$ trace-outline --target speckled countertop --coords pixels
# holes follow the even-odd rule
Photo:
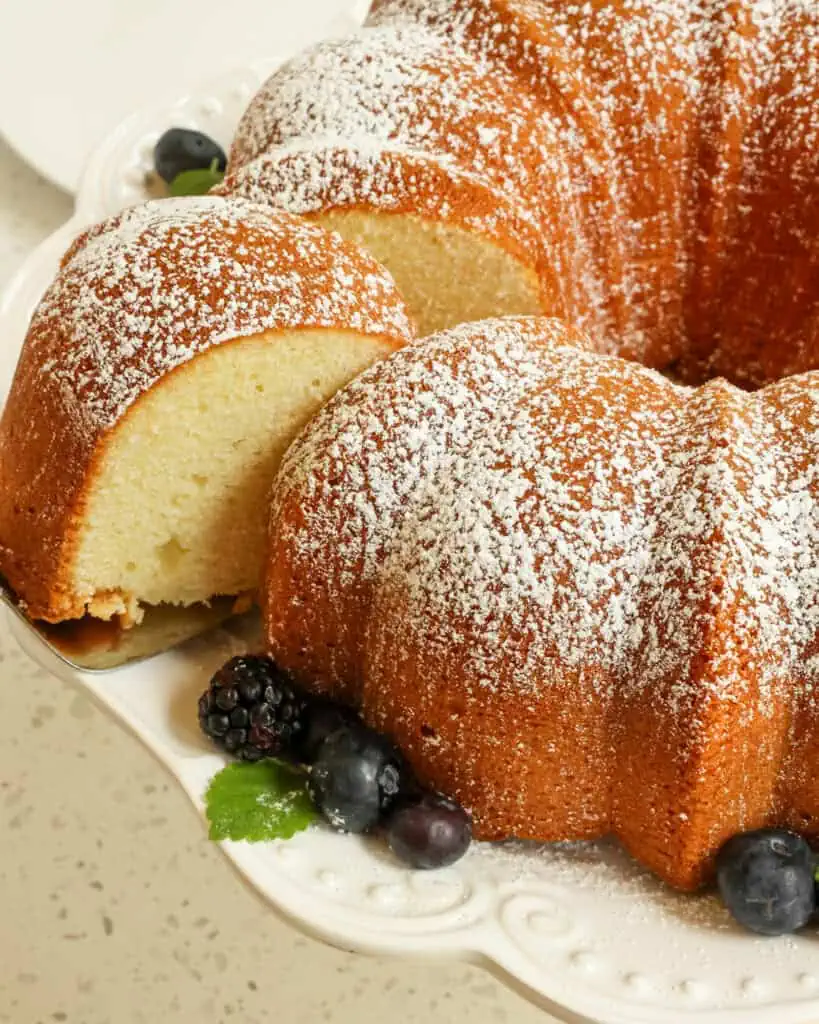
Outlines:
[[[251,1024],[273,1021],[283,1024],[378,1024],[387,1020],[400,1024],[550,1024],[551,1020],[479,970],[462,965],[410,963],[366,958],[338,952],[298,935],[246,891],[207,840],[190,805],[146,751],[81,696],[39,670],[18,651],[0,619],[0,1020],[5,1024]],[[71,200],[30,172],[0,141],[0,288],[32,248],[70,215]]]

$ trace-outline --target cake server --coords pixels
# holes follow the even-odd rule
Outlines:
[[[62,662],[83,672],[107,672],[130,663],[146,659],[184,642],[237,616],[236,599],[231,597],[216,598],[209,604],[199,604],[189,607],[160,606],[147,608],[141,623],[126,630],[115,623],[88,618],[59,624],[53,624],[29,619],[7,581],[0,575],[0,601],[26,630],[33,634]],[[254,614],[246,611],[243,617]]]

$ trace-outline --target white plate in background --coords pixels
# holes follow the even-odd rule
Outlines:
[[[451,957],[484,965],[559,1018],[571,1024],[817,1024],[819,1020],[819,935],[810,931],[796,938],[762,939],[738,930],[712,896],[685,897],[657,883],[616,847],[604,845],[494,847],[478,843],[464,860],[444,872],[410,872],[391,860],[383,845],[315,828],[283,844],[223,843],[225,856],[265,901],[305,930],[345,949],[428,958]],[[95,153],[81,182],[75,218],[34,252],[0,301],[0,395],[5,389],[34,304],[46,286],[67,243],[85,225],[141,198],[155,139],[169,123],[190,124],[227,143],[241,111],[271,65],[261,61],[172,103],[159,104],[130,116]],[[74,673],[50,654],[34,633],[13,620],[12,629],[25,650],[49,671],[80,687],[151,749],[201,812],[204,789],[222,762],[197,732],[196,699],[214,668],[247,643],[239,633],[226,628],[154,659],[104,675]]]
[[[171,95],[181,95],[193,85],[233,69],[263,53],[289,54],[325,35],[340,33],[364,19],[370,0],[109,0],[3,0],[0,4],[0,133],[11,146],[49,180],[70,192],[76,191],[87,156],[106,134],[130,112]]]

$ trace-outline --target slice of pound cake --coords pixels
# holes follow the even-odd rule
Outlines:
[[[361,250],[332,233],[283,212],[235,198],[162,199],[130,209],[88,230],[67,251],[55,280],[34,314],[0,425],[0,568],[32,617],[54,622],[89,615],[128,624],[140,620],[143,605],[166,603],[184,605],[256,590],[262,565],[269,485],[288,442],[323,402],[362,369],[412,339],[413,329],[391,276]]]

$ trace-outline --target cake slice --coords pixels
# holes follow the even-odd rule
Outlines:
[[[389,274],[361,250],[332,233],[283,212],[239,199],[209,197],[159,200],[135,207],[90,229],[67,251],[55,280],[34,314],[0,425],[0,568],[32,617],[53,622],[89,615],[128,624],[139,621],[144,605],[190,605],[220,595],[242,595],[256,590],[262,565],[269,484],[292,437],[327,398],[368,365],[411,340],[414,333],[403,302]]]

